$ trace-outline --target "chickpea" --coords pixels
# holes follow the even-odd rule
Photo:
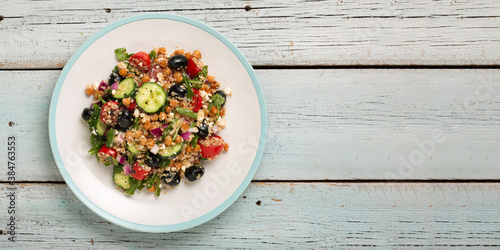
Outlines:
[[[166,118],[167,117],[165,112],[161,112],[159,115],[159,119],[160,121],[164,121]]]
[[[224,151],[228,151],[229,149],[229,144],[225,143],[224,146]]]
[[[181,143],[183,139],[182,138],[181,136],[177,136],[175,140],[176,143]]]
[[[217,108],[214,106],[212,106],[210,112],[215,115],[216,113],[217,115]]]
[[[185,55],[186,59],[189,60],[191,59],[192,55],[190,52],[187,52]]]
[[[160,65],[160,66],[165,68],[166,66],[167,68],[168,61],[166,59],[162,58],[161,57],[158,61],[158,62]]]
[[[158,114],[155,113],[150,116],[151,121],[157,121],[158,119]]]
[[[147,141],[146,137],[142,136],[139,140],[140,145],[145,146],[147,142]]]
[[[186,52],[185,51],[184,49],[177,49],[179,50],[175,50],[174,53],[176,55],[182,55]]]
[[[152,186],[148,189],[146,189],[150,192],[155,192],[156,190],[156,186],[154,185],[150,185]]]
[[[148,139],[146,143],[146,146],[151,149],[155,144],[155,141],[152,139]]]
[[[143,134],[142,131],[138,130],[137,129],[134,133],[135,139],[140,139]]]
[[[202,84],[201,89],[199,90],[205,91],[208,87],[208,85],[206,84]]]
[[[201,149],[200,145],[198,143],[194,149],[194,151],[200,151]]]
[[[165,112],[168,113],[170,113],[172,111],[172,107],[168,106],[165,108]]]
[[[193,148],[189,145],[186,147],[186,153],[190,153],[191,152]]]
[[[224,107],[222,108],[221,109],[219,113],[220,116],[224,116],[226,111],[226,108]]]
[[[171,99],[169,103],[172,108],[174,108],[178,106],[179,105],[179,101],[178,101],[174,99]]]
[[[165,54],[167,51],[165,47],[162,47],[158,48],[158,54]]]
[[[119,71],[119,75],[124,76],[126,76],[128,72],[128,71],[125,67],[124,69],[120,69]]]
[[[127,97],[128,98],[123,98],[122,101],[124,105],[128,107],[131,103],[131,98]]]
[[[172,137],[168,136],[166,137],[164,142],[166,146],[168,146],[172,145]]]
[[[145,83],[150,81],[150,79],[149,75],[145,74],[142,79],[142,82]]]
[[[176,162],[178,163],[175,163],[175,167],[178,169],[182,168],[182,164],[180,162]]]
[[[86,87],[86,91],[87,95],[91,96],[95,91],[95,90],[92,85],[87,85]]]
[[[174,78],[176,82],[177,83],[178,83],[182,82],[183,78],[182,74],[181,72],[178,72],[174,73]]]
[[[208,75],[207,78],[208,82],[210,83],[214,82],[215,78],[214,76],[210,75]]]
[[[153,127],[152,126],[150,122],[148,121],[146,121],[143,125],[144,129],[149,130]]]
[[[162,72],[165,78],[172,74],[172,73],[171,69],[167,67],[168,68],[163,69],[163,70]]]
[[[129,73],[128,75],[127,73],[127,78],[133,78],[135,75],[133,73]]]
[[[193,53],[193,57],[195,57],[195,58],[199,59],[203,56],[201,56],[201,52],[199,50],[195,50]]]
[[[127,130],[125,136],[126,140],[131,141],[133,138],[133,132],[129,130]]]

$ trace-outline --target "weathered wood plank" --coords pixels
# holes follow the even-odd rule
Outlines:
[[[254,65],[413,65],[417,64],[432,65],[500,65],[500,4],[499,0],[461,1],[444,2],[434,1],[391,1],[379,0],[362,3],[355,1],[285,1],[281,0],[265,1],[228,1],[220,2],[199,0],[195,1],[162,1],[130,0],[69,2],[60,0],[34,1],[3,1],[0,7],[0,15],[4,17],[0,24],[0,68],[60,68],[81,44],[94,33],[108,24],[131,15],[150,13],[167,13],[183,15],[199,20],[215,28],[236,44]]]
[[[16,243],[8,243],[4,224],[2,246],[9,248],[27,248],[71,246],[76,248],[91,247],[123,248],[140,247],[198,248],[205,246],[212,248],[262,248],[286,247],[309,248],[373,246],[399,248],[403,247],[438,248],[457,246],[500,246],[500,185],[496,183],[356,183],[252,183],[242,196],[230,208],[215,219],[197,227],[182,232],[159,234],[132,232],[109,223],[90,211],[75,197],[66,185],[23,184],[17,186],[15,203]],[[3,210],[0,216],[2,223],[9,223],[7,210]],[[0,200],[0,206],[7,209],[9,200],[4,198]],[[3,198],[8,194],[7,185],[1,185]]]
[[[255,180],[395,179],[500,179],[500,157],[497,152],[500,145],[500,70],[452,70],[396,69],[384,70],[364,69],[338,70],[257,70],[263,88],[268,109],[269,133],[265,153]],[[43,181],[47,180],[62,181],[51,155],[48,139],[47,119],[51,93],[60,71],[0,71],[0,78],[8,80],[9,84],[0,84],[1,99],[0,120],[2,134],[0,157],[6,159],[6,137],[10,135],[18,136],[18,180]],[[12,128],[8,126],[9,121],[16,123]],[[0,180],[5,180],[7,176],[0,176]]]

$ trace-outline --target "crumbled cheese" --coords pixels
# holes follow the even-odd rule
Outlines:
[[[217,123],[217,125],[221,128],[225,128],[226,126],[226,119],[224,118],[220,118]]]
[[[224,91],[225,94],[231,96],[232,95],[231,90],[229,87],[225,87],[223,91]]]
[[[197,121],[201,122],[204,118],[205,114],[203,110],[201,108],[198,112],[198,114]]]
[[[159,80],[159,81],[163,81],[164,80],[164,76],[163,73],[159,73],[156,75]]]
[[[138,66],[142,67],[143,66],[143,62],[139,62]]]
[[[204,101],[208,101],[210,99],[208,93],[204,91],[199,91],[200,96],[202,97]]]
[[[136,117],[139,116],[139,111],[140,110],[136,109],[134,110],[134,114],[132,114]]]
[[[114,95],[116,94],[116,90],[113,90],[111,91],[113,96]]]
[[[186,169],[186,166],[182,166],[182,168],[181,168],[184,173]]]
[[[117,65],[118,69],[126,69],[127,68],[124,62],[119,62]]]
[[[96,90],[97,90],[100,84],[100,82],[94,82],[92,85],[95,91]]]

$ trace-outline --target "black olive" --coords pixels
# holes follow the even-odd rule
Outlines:
[[[82,111],[81,117],[86,121],[90,119],[92,115],[93,111],[89,108],[84,108],[83,113]]]
[[[120,82],[126,78],[120,75],[118,70],[114,70],[116,71],[113,71],[110,75],[108,79],[108,85],[110,86],[116,82]]]
[[[217,95],[217,94],[221,95],[224,101],[221,105],[221,109],[225,104],[226,100],[226,95],[223,91],[219,90],[217,91],[212,95]]]
[[[204,167],[203,166],[199,164],[195,164],[195,165],[188,167],[185,171],[185,177],[189,180],[187,181],[193,182],[201,178],[203,175],[205,171]]]
[[[121,131],[125,131],[133,124],[133,120],[134,120],[131,112],[127,110],[122,110],[118,118],[117,129]]]
[[[209,134],[209,127],[204,123],[202,123],[198,128],[198,135],[199,139],[205,139]]]
[[[152,154],[150,154],[148,158],[147,158],[145,162],[148,166],[153,167],[159,167],[161,163],[161,158],[159,156]]]
[[[170,68],[173,70],[181,70],[187,67],[188,62],[187,58],[183,55],[174,55],[169,59],[168,64],[169,68]]]
[[[186,96],[187,92],[187,90],[185,86],[181,84],[177,84],[173,85],[169,88],[168,93],[169,96],[176,97],[184,98]]]
[[[107,93],[103,95],[102,98],[102,99],[106,101],[107,102],[112,101],[115,99],[109,94]]]
[[[172,186],[177,186],[180,182],[181,179],[179,174],[177,172],[173,171],[167,171],[162,177],[161,175],[161,179],[165,184],[174,187]]]

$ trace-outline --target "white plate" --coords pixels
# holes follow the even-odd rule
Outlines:
[[[65,66],[59,78],[52,97],[49,118],[49,130],[51,146],[56,163],[66,183],[80,200],[95,213],[116,224],[134,230],[153,232],[166,232],[182,230],[201,224],[217,216],[227,208],[239,197],[250,182],[258,167],[264,149],[266,130],[266,110],[261,87],[251,66],[244,56],[229,40],[213,29],[206,25],[185,17],[162,14],[151,14],[124,19],[108,26],[98,32],[88,40],[78,49]],[[134,196],[126,196],[116,188],[112,180],[112,168],[99,164],[94,157],[86,152],[91,148],[88,128],[81,118],[81,112],[92,100],[84,92],[85,86],[101,79],[106,79],[117,62],[114,53],[114,48],[125,47],[128,52],[147,51],[160,46],[166,47],[170,54],[176,47],[189,51],[200,50],[203,54],[203,62],[208,65],[209,73],[215,76],[222,86],[230,87],[233,93],[232,97],[228,98],[226,115],[227,127],[219,134],[230,144],[230,150],[220,155],[216,160],[205,164],[206,172],[204,177],[193,183],[182,182],[179,186],[164,193],[158,198],[145,190],[136,192]]]

